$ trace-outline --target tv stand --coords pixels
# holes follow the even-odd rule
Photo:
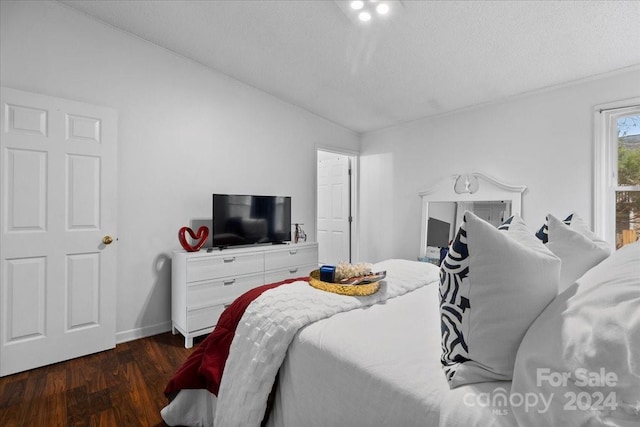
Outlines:
[[[318,244],[314,242],[293,244],[270,244],[233,247],[217,250],[210,248],[198,252],[174,251],[172,257],[172,334],[181,333],[185,338],[185,348],[193,347],[193,338],[210,333],[216,324],[220,315],[238,296],[255,287],[287,279],[308,276],[310,272],[318,268]]]

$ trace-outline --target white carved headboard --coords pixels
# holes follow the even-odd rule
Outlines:
[[[430,204],[437,202],[454,202],[462,207],[466,201],[467,206],[473,206],[473,202],[504,202],[510,209],[509,215],[516,213],[521,214],[522,200],[522,194],[527,187],[523,185],[511,185],[497,180],[481,173],[471,173],[467,174],[456,174],[446,178],[418,194],[422,199],[421,236],[420,251],[420,257],[424,257],[427,252],[427,242]],[[454,232],[458,226],[456,222]]]

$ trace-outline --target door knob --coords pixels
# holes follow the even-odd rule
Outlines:
[[[105,243],[103,244],[108,245],[112,243],[113,242],[113,238],[111,236],[107,235],[102,238],[102,243]]]

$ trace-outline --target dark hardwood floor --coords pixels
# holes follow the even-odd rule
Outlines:
[[[184,349],[184,338],[180,335],[173,336],[170,332],[117,345],[115,349],[5,377],[0,378],[0,427],[15,426],[166,426],[160,416],[160,411],[167,403],[163,391],[170,377],[194,349]]]

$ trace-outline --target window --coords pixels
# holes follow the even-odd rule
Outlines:
[[[595,162],[594,167],[595,187],[594,207],[595,231],[617,248],[638,240],[640,233],[640,98],[598,107],[595,113]]]

